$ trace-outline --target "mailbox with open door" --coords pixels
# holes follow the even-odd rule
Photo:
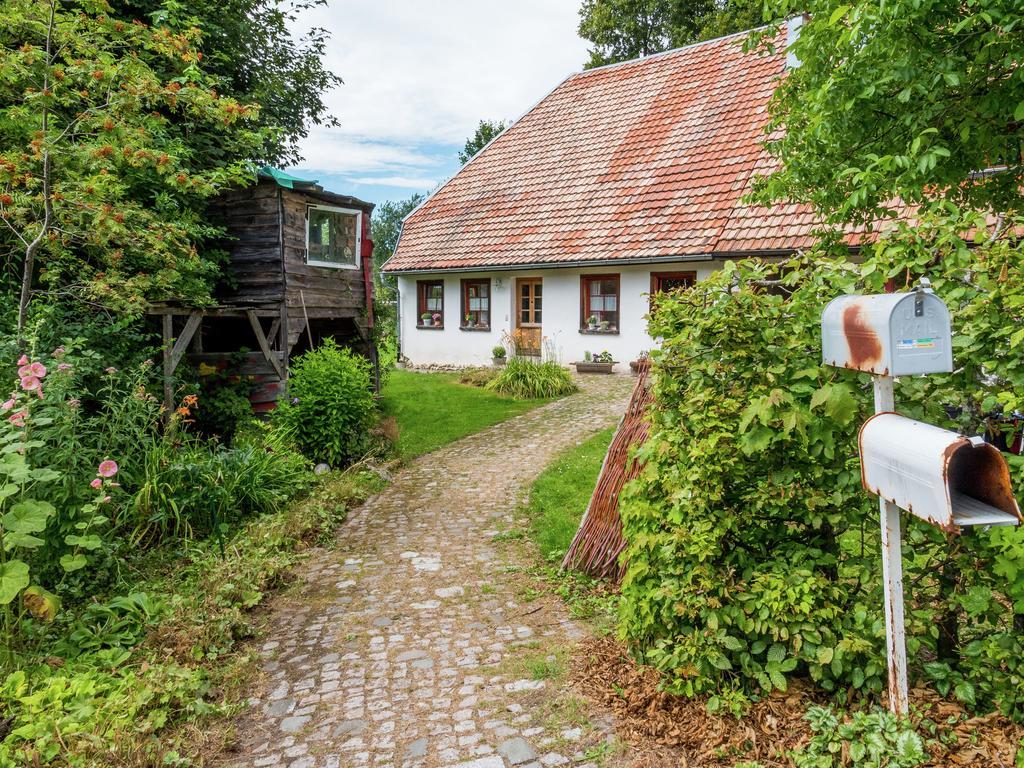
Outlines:
[[[976,525],[1018,525],[1021,519],[1020,510],[1013,494],[1009,469],[999,450],[977,437],[971,438],[893,413],[879,413],[867,420],[860,430],[859,439],[862,479],[865,489],[918,517],[949,532],[959,533],[962,527]]]
[[[953,371],[951,318],[945,305],[931,290],[929,282],[924,278],[913,292],[861,296],[847,295],[831,300],[822,313],[822,357],[825,364],[873,374],[875,413],[860,429],[859,444],[864,488],[879,496],[887,639],[889,707],[900,716],[908,712],[901,548],[900,508],[947,531],[956,532],[969,525],[1019,525],[1021,512],[1013,495],[1008,467],[999,450],[978,438],[965,436],[895,414],[893,377]]]

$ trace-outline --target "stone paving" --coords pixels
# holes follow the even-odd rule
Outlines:
[[[337,549],[315,553],[301,568],[298,587],[278,600],[263,648],[263,687],[238,726],[240,745],[229,765],[239,768],[512,768],[588,765],[582,739],[585,730],[550,717],[553,699],[564,694],[556,681],[527,673],[518,661],[525,653],[543,661],[570,647],[583,631],[555,599],[525,606],[519,596],[524,578],[515,548],[501,543],[531,482],[559,452],[618,419],[627,402],[633,379],[623,376],[581,376],[582,391],[440,449],[404,467],[385,491],[356,510],[339,532]]]

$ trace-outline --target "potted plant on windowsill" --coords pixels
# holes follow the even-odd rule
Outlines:
[[[420,315],[421,325],[425,327],[429,327],[433,325],[432,315],[428,312],[425,312]]]
[[[434,313],[431,317],[434,327],[443,327],[443,319],[441,313]]]
[[[587,320],[587,326],[588,330],[594,331],[598,330],[599,326],[599,321],[597,315],[590,315]]]
[[[590,352],[585,352],[583,361],[574,362],[574,364],[578,373],[611,374],[616,363],[609,351],[604,351],[593,357]]]
[[[492,350],[492,362],[495,367],[503,367],[506,363],[507,351],[503,345],[495,345]]]

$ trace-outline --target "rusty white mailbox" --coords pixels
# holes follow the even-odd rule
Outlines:
[[[863,484],[866,489],[906,511],[948,531],[959,533],[962,527],[976,525],[1018,525],[1021,520],[1020,510],[1014,496],[1008,467],[999,450],[978,437],[971,438],[891,412],[883,412],[870,417],[860,429],[859,440]]]
[[[847,368],[884,376],[894,376],[948,372],[952,371],[951,329],[950,316],[945,304],[933,294],[925,281],[916,291],[876,295],[843,295],[831,301],[822,313],[822,340],[823,362],[828,365]]]
[[[923,279],[913,292],[860,296],[842,295],[828,304],[822,314],[822,347],[824,364],[872,373],[876,414],[862,426],[859,439],[863,486],[879,498],[887,645],[889,707],[900,716],[908,712],[901,546],[900,508],[951,532],[969,525],[1017,525],[1022,519],[1011,489],[1009,471],[999,451],[978,438],[970,438],[895,414],[894,376],[948,372],[953,371],[950,314],[942,301],[932,293],[928,279]]]

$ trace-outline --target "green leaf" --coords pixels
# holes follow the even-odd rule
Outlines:
[[[769,677],[774,687],[781,691],[787,691],[787,682],[785,677],[778,671],[773,670],[768,672]]]
[[[63,569],[67,572],[73,572],[81,569],[87,564],[87,560],[85,556],[81,554],[75,555],[65,555],[60,558],[60,563]]]
[[[55,513],[55,508],[47,502],[28,499],[15,504],[11,509],[2,519],[2,525],[6,530],[24,533],[35,533],[44,531],[49,517]]]
[[[740,440],[740,448],[748,455],[764,451],[770,445],[775,434],[773,430],[767,427],[759,426],[743,435]]]
[[[850,11],[851,7],[850,5],[841,5],[836,7],[829,19],[828,26],[835,26],[838,21],[844,17]]]
[[[834,656],[834,648],[830,647],[822,646],[817,649],[817,658],[819,663],[823,665],[830,664]]]
[[[834,384],[831,388],[826,403],[826,413],[841,424],[848,424],[857,413],[857,402],[850,388],[845,384]]]
[[[973,706],[976,704],[974,686],[964,680],[954,687],[954,694],[959,700],[968,705]]]
[[[786,650],[784,646],[776,643],[772,645],[767,654],[767,660],[770,662],[780,662],[785,658]]]
[[[984,614],[988,609],[991,603],[992,595],[991,590],[987,587],[983,585],[977,585],[968,589],[967,593],[960,598],[960,603],[969,616],[975,617]]]
[[[1024,101],[1020,101],[1017,105],[1014,111],[1014,121],[1020,121],[1024,120]]]
[[[21,560],[11,560],[0,565],[0,605],[7,605],[12,602],[21,590],[29,585],[29,566]]]
[[[19,547],[27,549],[35,549],[46,543],[43,539],[30,534],[16,531],[11,531],[4,535],[3,541],[6,549],[10,550],[15,547]]]
[[[65,542],[70,546],[77,546],[92,551],[98,549],[102,546],[102,541],[100,537],[92,534],[81,536],[71,534],[65,537]]]

